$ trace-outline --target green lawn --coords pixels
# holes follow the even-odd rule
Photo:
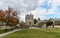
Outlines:
[[[26,30],[21,30],[11,34],[4,37],[0,37],[3,38],[60,38],[60,29],[24,29]]]

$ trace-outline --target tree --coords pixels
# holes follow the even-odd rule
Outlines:
[[[17,15],[17,11],[16,11],[9,7],[7,11],[6,10],[6,15],[7,15],[5,19],[5,20],[8,26],[9,24],[9,22],[13,24],[14,25],[16,25],[18,22],[19,18],[17,18],[18,16]],[[7,20],[6,21],[6,19],[7,19]]]
[[[50,20],[46,22],[46,27],[51,26],[54,28],[54,24],[52,20],[51,22]]]
[[[3,26],[4,18],[5,15],[3,10],[0,10],[0,23],[1,21]]]
[[[0,10],[0,22],[3,22],[1,23],[6,22],[7,24],[8,26],[10,22],[11,23],[14,25],[15,25],[19,23],[19,19],[17,15],[17,11],[15,10],[13,10],[13,8],[8,7],[8,10],[2,11],[4,10]]]
[[[34,19],[34,24],[36,24],[38,22],[37,19]]]
[[[17,15],[17,11],[12,8],[8,7],[8,10],[2,11],[4,10],[0,10],[0,21],[2,26],[4,21],[6,24],[7,22],[6,29],[7,29],[7,25],[12,26],[10,25],[14,26],[12,25],[17,25],[19,23],[19,19]],[[7,31],[8,30],[6,30],[6,31]]]
[[[13,25],[17,25],[19,20],[18,18],[9,17],[9,22],[13,23]]]

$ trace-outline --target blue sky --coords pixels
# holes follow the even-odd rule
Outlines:
[[[25,19],[25,15],[31,13],[35,16],[33,17],[36,18],[40,17],[42,20],[52,18],[60,18],[60,0],[0,0],[0,9],[4,9],[3,10],[7,9],[8,6],[10,6],[15,9],[20,11],[22,13],[17,16],[21,17],[22,21],[23,20]]]

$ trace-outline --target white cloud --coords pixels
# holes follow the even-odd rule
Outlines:
[[[0,8],[2,9],[6,9],[9,5],[14,8],[20,10],[22,14],[21,13],[21,17],[24,21],[26,13],[30,13],[31,12],[34,16],[36,18],[40,17],[41,19],[45,19],[46,17],[44,16],[51,14],[57,14],[56,11],[58,5],[59,7],[60,3],[60,0],[1,0],[0,3]],[[41,5],[45,5],[43,3],[46,1],[48,1],[48,4],[51,3],[50,7],[51,6],[53,7],[51,8],[47,11],[46,9],[43,9],[39,6]],[[58,12],[58,14],[59,14],[59,13]]]
[[[51,0],[52,6],[54,8],[55,8],[60,5],[60,0]]]
[[[37,0],[39,1],[39,5],[43,5],[41,4],[47,0]]]
[[[39,18],[38,17],[42,19],[42,20],[45,19],[46,10],[44,9],[38,8],[30,12],[34,15],[35,18]]]
[[[56,11],[58,5],[60,5],[59,2],[60,4],[60,0],[55,0],[57,1],[53,0],[49,0],[48,1],[48,3],[51,3],[52,5],[51,4],[52,8],[47,11],[46,9],[41,9],[43,8],[39,7],[34,10],[27,12],[30,13],[31,12],[34,16],[36,18],[40,17],[41,19],[45,19],[46,17],[46,15],[55,14],[57,14]],[[39,0],[39,5],[37,6],[44,4],[42,3],[48,0],[40,0]],[[27,6],[27,5],[26,4],[26,6]]]
[[[4,2],[0,1],[0,6],[4,4]]]
[[[51,14],[55,14],[56,12],[55,13],[56,8],[53,8],[49,9],[46,13],[46,15]]]

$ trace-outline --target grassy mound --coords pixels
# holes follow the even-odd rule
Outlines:
[[[4,37],[0,37],[3,38],[60,38],[60,29],[24,29],[26,30],[21,30],[13,33]]]

